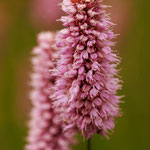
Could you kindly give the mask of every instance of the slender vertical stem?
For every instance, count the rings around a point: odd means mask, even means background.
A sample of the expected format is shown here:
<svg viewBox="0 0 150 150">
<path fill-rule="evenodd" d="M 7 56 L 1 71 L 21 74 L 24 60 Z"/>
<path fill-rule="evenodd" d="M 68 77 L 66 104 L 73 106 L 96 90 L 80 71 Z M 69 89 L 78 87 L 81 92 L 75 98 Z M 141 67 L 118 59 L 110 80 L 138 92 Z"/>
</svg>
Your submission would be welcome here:
<svg viewBox="0 0 150 150">
<path fill-rule="evenodd" d="M 87 150 L 91 150 L 91 140 L 90 138 L 87 142 Z"/>
</svg>

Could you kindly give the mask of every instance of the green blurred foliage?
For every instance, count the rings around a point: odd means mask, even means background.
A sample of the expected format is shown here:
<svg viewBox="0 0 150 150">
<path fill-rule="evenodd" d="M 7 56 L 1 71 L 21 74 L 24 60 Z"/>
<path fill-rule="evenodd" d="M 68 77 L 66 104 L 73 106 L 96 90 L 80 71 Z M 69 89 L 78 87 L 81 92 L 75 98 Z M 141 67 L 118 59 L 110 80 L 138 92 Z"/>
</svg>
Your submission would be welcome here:
<svg viewBox="0 0 150 150">
<path fill-rule="evenodd" d="M 121 72 L 124 82 L 123 90 L 120 92 L 127 96 L 124 98 L 125 102 L 122 106 L 124 114 L 123 117 L 118 119 L 114 134 L 110 136 L 110 140 L 107 140 L 99 136 L 95 136 L 92 141 L 92 149 L 95 150 L 141 150 L 141 149 L 148 150 L 150 149 L 149 134 L 150 136 L 150 96 L 149 92 L 150 88 L 150 72 L 149 68 L 150 64 L 150 44 L 149 40 L 150 32 L 150 0 L 132 0 L 132 4 L 133 4 L 131 12 L 132 18 L 128 24 L 130 25 L 124 37 L 120 41 L 118 45 L 118 49 L 122 58 Z M 25 143 L 25 139 L 27 132 L 26 121 L 27 123 L 30 106 L 28 96 L 28 84 L 30 69 L 31 69 L 29 60 L 30 56 L 30 52 L 33 46 L 36 45 L 36 34 L 42 29 L 35 29 L 30 23 L 28 14 L 29 0 L 0 0 L 4 3 L 8 18 L 7 30 L 5 34 L 5 43 L 0 48 L 0 66 L 1 70 L 0 77 L 0 140 L 0 150 L 22 150 Z M 73 149 L 82 150 L 86 149 L 86 141 L 80 137 L 79 144 Z"/>
</svg>

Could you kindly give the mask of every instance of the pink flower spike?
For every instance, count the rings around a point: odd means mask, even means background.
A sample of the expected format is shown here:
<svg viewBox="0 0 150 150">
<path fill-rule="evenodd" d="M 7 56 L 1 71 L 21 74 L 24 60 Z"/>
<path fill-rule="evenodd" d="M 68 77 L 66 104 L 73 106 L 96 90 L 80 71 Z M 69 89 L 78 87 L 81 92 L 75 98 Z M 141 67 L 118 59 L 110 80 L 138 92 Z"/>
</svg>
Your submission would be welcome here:
<svg viewBox="0 0 150 150">
<path fill-rule="evenodd" d="M 120 62 L 120 58 L 116 55 L 112 49 L 112 47 L 115 44 L 111 41 L 116 35 L 112 32 L 112 28 L 114 24 L 110 22 L 110 19 L 106 13 L 105 9 L 107 6 L 103 5 L 101 0 L 63 0 L 62 6 L 63 10 L 67 13 L 67 16 L 61 18 L 63 25 L 67 27 L 59 32 L 59 36 L 56 37 L 56 46 L 60 53 L 60 60 L 58 61 L 56 70 L 57 74 L 57 79 L 56 84 L 54 88 L 55 92 L 59 91 L 59 95 L 54 94 L 52 97 L 54 101 L 55 106 L 62 110 L 63 117 L 68 125 L 65 129 L 72 131 L 76 130 L 82 134 L 86 138 L 91 138 L 95 134 L 100 134 L 107 137 L 108 131 L 113 131 L 115 119 L 117 117 L 120 115 L 120 109 L 119 105 L 121 96 L 117 96 L 117 91 L 121 89 L 120 81 L 118 74 L 117 66 Z M 65 97 L 65 101 L 61 101 L 61 97 Z M 72 8 L 72 11 L 69 9 Z"/>
<path fill-rule="evenodd" d="M 31 119 L 29 123 L 29 128 L 30 126 L 29 133 L 27 140 L 28 142 L 25 148 L 27 150 L 70 150 L 70 144 L 74 143 L 73 133 L 71 132 L 64 132 L 65 125 L 62 121 L 60 114 L 60 112 L 58 108 L 54 108 L 52 104 L 53 102 L 51 98 L 48 97 L 54 93 L 48 89 L 52 88 L 54 86 L 54 82 L 56 78 L 48 71 L 54 69 L 56 63 L 55 62 L 59 57 L 56 50 L 53 46 L 54 46 L 55 38 L 55 34 L 50 32 L 43 32 L 45 33 L 40 33 L 38 36 L 38 46 L 33 50 L 33 54 L 36 55 L 32 58 L 33 68 L 33 74 L 32 72 L 31 79 L 32 79 L 31 84 L 33 89 L 31 93 L 31 98 L 30 96 L 33 106 L 33 108 L 31 112 Z"/>
</svg>

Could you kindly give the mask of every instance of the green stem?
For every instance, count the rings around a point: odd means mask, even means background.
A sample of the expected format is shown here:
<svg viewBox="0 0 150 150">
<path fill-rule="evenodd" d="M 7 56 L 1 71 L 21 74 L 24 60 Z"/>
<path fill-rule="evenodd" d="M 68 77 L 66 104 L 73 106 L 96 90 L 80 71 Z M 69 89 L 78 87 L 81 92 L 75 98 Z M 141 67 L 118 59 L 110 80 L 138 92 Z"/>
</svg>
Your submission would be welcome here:
<svg viewBox="0 0 150 150">
<path fill-rule="evenodd" d="M 91 140 L 90 138 L 87 142 L 87 150 L 91 150 Z"/>
</svg>

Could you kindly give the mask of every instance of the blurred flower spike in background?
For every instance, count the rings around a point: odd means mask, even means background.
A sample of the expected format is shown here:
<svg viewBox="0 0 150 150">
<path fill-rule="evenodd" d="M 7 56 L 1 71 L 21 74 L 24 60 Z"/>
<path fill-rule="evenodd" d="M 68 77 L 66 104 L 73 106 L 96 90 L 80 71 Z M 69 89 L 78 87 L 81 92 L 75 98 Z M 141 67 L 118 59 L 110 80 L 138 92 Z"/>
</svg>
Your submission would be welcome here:
<svg viewBox="0 0 150 150">
<path fill-rule="evenodd" d="M 33 89 L 30 96 L 33 106 L 33 108 L 31 112 L 31 120 L 29 123 L 29 130 L 28 143 L 26 147 L 27 150 L 70 150 L 69 146 L 74 140 L 71 132 L 63 132 L 63 127 L 64 129 L 65 125 L 61 120 L 60 114 L 59 113 L 59 109 L 53 107 L 52 103 L 53 101 L 49 97 L 51 94 L 50 89 L 54 86 L 55 78 L 55 77 L 50 74 L 49 75 L 49 70 L 54 68 L 55 66 L 56 60 L 58 59 L 56 53 L 55 48 L 54 50 L 53 45 L 55 41 L 55 34 L 50 32 L 42 33 L 38 34 L 38 46 L 33 49 L 33 54 L 35 55 L 32 59 L 33 68 L 33 72 L 31 76 L 31 84 Z"/>
</svg>

